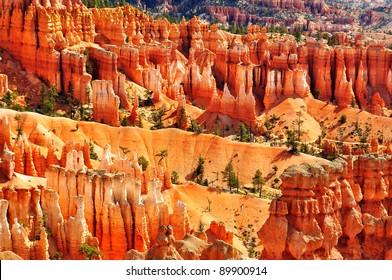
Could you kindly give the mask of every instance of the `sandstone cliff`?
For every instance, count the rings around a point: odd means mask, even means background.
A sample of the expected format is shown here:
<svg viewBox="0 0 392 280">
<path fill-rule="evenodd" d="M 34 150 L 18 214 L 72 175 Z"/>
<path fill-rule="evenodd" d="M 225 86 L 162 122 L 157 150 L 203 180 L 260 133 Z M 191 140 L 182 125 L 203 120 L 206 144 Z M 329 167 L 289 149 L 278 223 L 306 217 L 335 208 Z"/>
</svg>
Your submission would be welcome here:
<svg viewBox="0 0 392 280">
<path fill-rule="evenodd" d="M 119 107 L 119 98 L 115 94 L 113 90 L 113 86 L 112 81 L 108 80 L 96 80 L 92 82 L 93 99 L 92 97 L 93 105 L 93 115 L 94 121 L 103 123 L 108 124 L 114 126 L 119 126 L 119 115 L 118 111 Z"/>
<path fill-rule="evenodd" d="M 173 234 L 173 228 L 170 226 L 165 226 L 163 225 L 159 227 L 155 245 L 150 248 L 146 253 L 142 255 L 132 250 L 127 253 L 127 259 L 132 260 L 142 259 L 149 260 L 229 260 L 227 259 L 236 260 L 241 259 L 239 251 L 229 244 L 221 240 L 215 240 L 210 243 L 208 243 L 190 234 L 188 234 L 178 241 Z"/>
<path fill-rule="evenodd" d="M 8 89 L 8 79 L 7 75 L 4 74 L 0 74 L 0 97 L 2 97 L 7 93 Z"/>
<path fill-rule="evenodd" d="M 248 26 L 248 35 L 240 36 L 218 30 L 216 25 L 209 26 L 198 17 L 188 21 L 182 20 L 179 25 L 171 24 L 165 19 L 154 20 L 131 6 L 108 9 L 88 9 L 76 1 L 58 1 L 56 5 L 49 5 L 47 0 L 42 6 L 40 2 L 9 3 L 5 1 L 0 4 L 3 9 L 0 15 L 0 47 L 6 49 L 20 62 L 27 72 L 35 73 L 51 86 L 56 86 L 57 90 L 72 93 L 73 97 L 85 103 L 89 102 L 92 80 L 110 80 L 121 107 L 127 110 L 131 109 L 125 81 L 130 80 L 153 92 L 153 101 L 158 102 L 163 94 L 175 101 L 183 89 L 186 96 L 197 105 L 203 105 L 210 112 L 225 114 L 233 118 L 248 122 L 254 120 L 253 111 L 257 117 L 264 109 L 270 108 L 286 97 L 309 97 L 313 95 L 326 102 L 333 101 L 342 108 L 355 103 L 362 108 L 379 113 L 379 108 L 372 101 L 372 97 L 378 92 L 386 107 L 391 105 L 392 77 L 392 53 L 377 42 L 370 42 L 366 48 L 359 36 L 353 47 L 344 46 L 328 47 L 325 40 L 317 42 L 309 37 L 306 44 L 298 45 L 291 36 L 268 39 L 265 28 L 261 29 L 257 26 Z M 322 14 L 328 12 L 328 6 L 322 1 L 260 1 L 268 7 L 304 10 L 309 9 Z M 249 116 L 245 116 L 241 111 L 234 111 L 233 103 L 244 103 Z M 235 100 L 228 97 L 225 85 Z M 111 108 L 115 110 L 116 104 L 112 102 Z M 108 124 L 117 125 L 111 119 Z M 87 73 L 88 64 L 92 73 Z M 96 104 L 100 112 L 102 106 Z"/>
<path fill-rule="evenodd" d="M 258 233 L 259 238 L 264 246 L 262 259 L 390 259 L 391 255 L 390 241 L 390 201 L 391 195 L 388 187 L 389 181 L 389 164 L 392 159 L 388 156 L 377 158 L 371 155 L 365 156 L 349 156 L 344 160 L 336 161 L 329 164 L 319 165 L 304 164 L 286 169 L 282 176 L 282 198 L 272 201 L 270 208 L 270 216 L 265 224 Z"/>
</svg>

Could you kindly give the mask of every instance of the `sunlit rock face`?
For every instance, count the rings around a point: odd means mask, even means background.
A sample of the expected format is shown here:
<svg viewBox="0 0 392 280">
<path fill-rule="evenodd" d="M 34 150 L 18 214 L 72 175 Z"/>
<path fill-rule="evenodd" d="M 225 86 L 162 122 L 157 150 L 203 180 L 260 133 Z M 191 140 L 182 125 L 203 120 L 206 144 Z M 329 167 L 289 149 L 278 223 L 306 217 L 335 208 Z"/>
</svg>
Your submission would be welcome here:
<svg viewBox="0 0 392 280">
<path fill-rule="evenodd" d="M 391 249 L 389 244 L 391 236 L 390 231 L 390 203 L 391 195 L 388 187 L 389 183 L 389 166 L 392 159 L 388 156 L 378 158 L 371 156 L 348 156 L 345 161 L 340 160 L 324 165 L 317 165 L 304 164 L 286 169 L 282 176 L 282 196 L 279 200 L 271 202 L 270 211 L 270 216 L 258 233 L 259 237 L 265 248 L 262 255 L 262 259 L 389 259 Z"/>
</svg>

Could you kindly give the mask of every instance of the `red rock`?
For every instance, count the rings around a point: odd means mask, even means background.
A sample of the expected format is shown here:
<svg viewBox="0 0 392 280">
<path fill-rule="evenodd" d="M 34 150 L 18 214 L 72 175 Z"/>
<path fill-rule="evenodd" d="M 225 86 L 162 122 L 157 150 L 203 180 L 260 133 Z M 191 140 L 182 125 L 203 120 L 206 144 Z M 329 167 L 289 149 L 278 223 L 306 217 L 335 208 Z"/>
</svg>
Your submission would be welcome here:
<svg viewBox="0 0 392 280">
<path fill-rule="evenodd" d="M 84 217 L 84 202 L 83 197 L 78 196 L 73 198 L 76 200 L 76 210 L 75 217 L 70 217 L 65 223 L 65 228 L 67 233 L 67 239 L 69 254 L 71 259 L 78 260 L 85 259 L 85 257 L 80 250 L 80 245 L 84 244 L 88 244 L 92 246 L 98 247 L 98 240 L 92 236 L 88 229 L 86 221 Z"/>
<path fill-rule="evenodd" d="M 236 98 L 231 94 L 226 84 L 222 95 L 220 96 L 216 93 L 214 94 L 210 103 L 206 111 L 214 112 L 230 116 L 230 117 L 241 120 L 245 123 L 254 123 L 256 118 L 255 109 L 255 99 L 252 93 L 246 93 L 244 87 L 241 87 L 239 94 Z"/>
<path fill-rule="evenodd" d="M 363 64 L 361 59 L 361 61 L 358 70 L 357 78 L 355 84 L 355 94 L 361 108 L 365 107 L 367 104 L 368 95 L 367 84 L 367 76 L 364 69 Z"/>
<path fill-rule="evenodd" d="M 8 89 L 8 76 L 4 74 L 0 74 L 0 97 L 2 97 L 7 93 Z"/>
<path fill-rule="evenodd" d="M 178 104 L 176 116 L 176 119 L 178 127 L 183 130 L 187 130 L 189 128 L 190 124 L 190 122 L 187 116 L 186 111 L 186 106 L 185 108 L 186 103 L 185 96 L 183 95 L 179 95 L 177 99 L 178 100 Z"/>
<path fill-rule="evenodd" d="M 96 25 L 95 26 L 98 34 L 102 34 L 109 42 L 109 43 L 114 45 L 121 46 L 125 43 L 126 37 L 124 30 L 123 22 L 124 18 L 123 9 L 98 9 L 94 8 L 96 9 L 92 9 L 93 15 L 93 20 Z"/>
<path fill-rule="evenodd" d="M 14 55 L 28 72 L 36 73 L 51 86 L 55 85 L 58 91 L 62 91 L 61 82 L 61 78 L 60 51 L 71 45 L 77 44 L 82 40 L 89 42 L 93 42 L 94 26 L 91 12 L 79 3 L 73 2 L 68 2 L 68 6 L 60 5 L 55 5 L 54 8 L 49 5 L 42 6 L 37 3 L 33 3 L 30 5 L 6 5 L 4 11 L 1 15 L 1 22 L 6 23 L 1 28 L 0 45 Z"/>
<path fill-rule="evenodd" d="M 56 149 L 53 142 L 49 142 L 48 147 L 48 151 L 46 159 L 47 165 L 48 166 L 54 165 L 58 165 L 59 163 L 59 161 L 56 155 L 55 156 L 55 151 Z"/>
<path fill-rule="evenodd" d="M 217 240 L 216 242 L 210 245 L 205 249 L 203 251 L 200 258 L 202 260 L 239 260 L 241 259 L 239 251 L 229 244 L 221 240 Z"/>
<path fill-rule="evenodd" d="M 12 138 L 11 137 L 11 126 L 7 117 L 6 116 L 0 119 L 0 132 L 1 130 L 0 137 L 0 149 L 1 151 L 4 149 L 5 143 L 9 149 L 10 148 L 13 146 L 13 143 L 11 143 Z"/>
<path fill-rule="evenodd" d="M 377 92 L 373 94 L 371 98 L 370 108 L 375 115 L 383 115 L 383 110 L 385 107 L 385 101 L 383 100 L 378 92 Z"/>
<path fill-rule="evenodd" d="M 65 232 L 64 221 L 59 204 L 59 196 L 57 192 L 52 189 L 47 188 L 43 188 L 42 193 L 42 210 L 45 214 L 47 218 L 46 227 L 51 230 L 53 238 L 55 239 L 58 251 L 62 256 L 68 254 L 68 245 Z"/>
<path fill-rule="evenodd" d="M 12 245 L 11 234 L 8 223 L 6 213 L 7 213 L 8 205 L 9 204 L 7 200 L 1 199 L 0 202 L 0 225 L 1 223 L 0 232 L 1 232 L 0 237 L 0 251 L 11 251 L 12 249 Z"/>
<path fill-rule="evenodd" d="M 131 113 L 128 119 L 128 123 L 132 125 L 138 125 L 140 121 L 138 112 L 137 112 L 139 105 L 139 103 L 138 98 L 135 97 L 133 101 L 133 105 L 132 108 Z"/>
<path fill-rule="evenodd" d="M 28 238 L 28 234 L 24 227 L 19 224 L 16 219 L 13 225 L 11 230 L 13 245 L 12 251 L 16 253 L 18 255 L 23 259 L 25 260 L 29 260 L 30 258 L 30 242 Z"/>
<path fill-rule="evenodd" d="M 114 93 L 112 85 L 112 81 L 95 80 L 92 84 L 93 94 L 93 113 L 94 121 L 98 122 L 102 122 L 111 125 L 116 126 L 120 126 L 118 110 L 119 106 L 119 99 Z"/>
<path fill-rule="evenodd" d="M 344 143 L 342 147 L 342 154 L 347 155 L 351 155 L 352 153 L 352 149 L 351 145 L 348 145 Z"/>
<path fill-rule="evenodd" d="M 6 143 L 5 142 L 3 151 L 1 155 L 0 169 L 0 173 L 4 175 L 7 179 L 11 179 L 13 177 L 15 168 L 15 154 L 11 151 L 8 148 Z"/>
<path fill-rule="evenodd" d="M 343 167 L 337 162 L 320 166 L 314 165 L 304 165 L 288 168 L 282 175 L 282 196 L 279 201 L 271 203 L 270 216 L 257 235 L 265 247 L 261 257 L 265 259 L 294 258 L 312 259 L 317 258 L 327 259 L 331 258 L 360 259 L 381 259 L 389 257 L 389 248 L 386 244 L 390 241 L 388 208 L 389 202 L 387 202 L 389 196 L 385 174 L 389 174 L 389 168 L 384 157 L 361 156 L 347 158 Z M 276 231 L 278 227 L 283 230 Z"/>
<path fill-rule="evenodd" d="M 146 255 L 146 260 L 182 260 L 182 258 L 173 245 L 175 239 L 173 235 L 173 229 L 169 226 L 167 227 L 163 225 L 159 227 L 159 232 L 156 238 L 156 245 L 155 245 L 149 249 Z"/>
<path fill-rule="evenodd" d="M 336 48 L 335 51 L 335 70 L 335 98 L 339 107 L 346 107 L 350 106 L 354 97 L 352 81 L 353 80 L 347 81 L 347 77 L 346 68 L 344 64 L 344 54 L 342 48 Z"/>
<path fill-rule="evenodd" d="M 229 244 L 233 244 L 233 240 L 234 234 L 232 231 L 225 229 L 227 228 L 223 225 L 225 224 L 217 223 L 216 221 L 212 221 L 209 229 L 206 233 L 208 236 L 209 242 L 211 243 L 215 242 L 216 239 L 221 240 Z"/>
<path fill-rule="evenodd" d="M 36 146 L 32 146 L 32 151 L 33 161 L 35 168 L 37 172 L 37 176 L 41 177 L 45 177 L 46 165 L 46 161 L 45 157 L 41 154 L 41 149 Z"/>
<path fill-rule="evenodd" d="M 320 91 L 320 96 L 321 100 L 325 100 L 327 101 L 331 99 L 332 93 L 331 67 L 331 60 L 333 57 L 333 53 L 329 47 L 324 44 L 315 47 L 314 52 L 312 72 L 313 73 L 312 80 L 312 88 L 314 92 L 318 90 Z"/>
<path fill-rule="evenodd" d="M 378 141 L 377 139 L 373 138 L 371 141 L 371 152 L 374 153 L 378 153 L 379 148 Z"/>
<path fill-rule="evenodd" d="M 9 203 L 8 214 L 10 224 L 12 240 L 12 250 L 26 260 L 34 259 L 39 260 L 49 259 L 48 249 L 49 247 L 46 232 L 42 222 L 43 218 L 42 211 L 40 205 L 40 190 L 32 187 L 31 188 L 17 187 L 18 188 L 11 187 L 6 189 L 4 194 Z"/>
<path fill-rule="evenodd" d="M 288 224 L 286 217 L 288 213 L 287 205 L 285 202 L 273 200 L 269 208 L 270 216 L 264 225 L 257 233 L 258 236 L 264 246 L 263 252 L 261 256 L 262 259 L 283 259 L 283 253 L 285 249 L 287 236 Z"/>
<path fill-rule="evenodd" d="M 78 52 L 64 49 L 61 53 L 62 71 L 62 80 L 64 87 L 64 92 L 72 95 L 74 99 L 79 101 L 83 104 L 88 104 L 91 98 L 90 94 L 91 90 L 91 85 L 90 83 L 92 78 L 91 75 L 86 72 L 86 57 Z"/>
<path fill-rule="evenodd" d="M 193 235 L 189 234 L 187 234 L 185 238 L 183 240 L 179 240 L 175 241 L 174 245 L 177 251 L 184 260 L 200 260 L 200 257 L 203 251 L 208 245 L 206 241 L 198 238 Z"/>
<path fill-rule="evenodd" d="M 170 223 L 173 227 L 174 235 L 175 239 L 179 240 L 184 238 L 186 234 L 190 232 L 189 218 L 187 214 L 187 208 L 186 204 L 180 201 L 178 201 L 173 210 L 173 214 L 170 215 Z"/>
<path fill-rule="evenodd" d="M 111 50 L 105 50 L 101 48 L 92 47 L 87 48 L 90 61 L 95 72 L 99 80 L 112 80 L 113 89 L 116 94 L 120 99 L 122 107 L 125 109 L 129 109 L 129 105 L 128 101 L 126 97 L 125 88 L 125 75 L 118 72 L 118 65 L 117 65 L 119 49 L 113 46 Z"/>
<path fill-rule="evenodd" d="M 338 153 L 338 151 L 335 143 L 331 141 L 324 141 L 323 144 L 322 149 L 325 154 L 329 156 L 337 155 Z"/>
</svg>

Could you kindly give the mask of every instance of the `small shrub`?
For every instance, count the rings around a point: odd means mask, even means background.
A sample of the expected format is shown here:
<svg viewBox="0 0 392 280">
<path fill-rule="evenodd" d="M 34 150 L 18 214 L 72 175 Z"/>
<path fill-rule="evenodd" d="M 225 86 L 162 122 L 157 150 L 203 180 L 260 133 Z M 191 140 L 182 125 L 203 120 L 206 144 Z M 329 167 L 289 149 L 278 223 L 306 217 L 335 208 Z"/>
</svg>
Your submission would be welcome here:
<svg viewBox="0 0 392 280">
<path fill-rule="evenodd" d="M 205 225 L 204 224 L 201 220 L 200 218 L 198 226 L 198 232 L 204 232 Z"/>
<path fill-rule="evenodd" d="M 90 140 L 89 144 L 90 148 L 89 147 L 90 154 L 90 158 L 94 160 L 98 160 L 98 155 L 96 153 L 94 149 L 94 145 Z"/>
<path fill-rule="evenodd" d="M 339 120 L 339 123 L 342 124 L 346 123 L 347 121 L 347 117 L 344 113 L 343 116 L 342 114 Z"/>
<path fill-rule="evenodd" d="M 316 90 L 313 96 L 314 96 L 315 99 L 320 100 L 320 96 L 321 94 L 320 90 Z"/>
<path fill-rule="evenodd" d="M 141 167 L 142 167 L 142 171 L 145 171 L 147 168 L 149 164 L 148 160 L 142 155 L 143 156 L 138 157 L 138 162 Z"/>
<path fill-rule="evenodd" d="M 79 249 L 81 253 L 86 255 L 86 260 L 92 260 L 92 259 L 97 257 L 101 255 L 101 251 L 97 247 L 84 243 L 79 246 Z"/>
<path fill-rule="evenodd" d="M 190 127 L 188 128 L 188 132 L 189 131 L 193 132 L 198 133 L 198 134 L 203 132 L 203 129 L 202 129 L 197 121 L 193 119 L 191 119 Z"/>
<path fill-rule="evenodd" d="M 178 172 L 174 170 L 173 172 L 172 170 L 171 177 L 171 183 L 176 184 L 180 183 L 179 182 L 178 179 L 179 181 L 179 176 Z"/>
<path fill-rule="evenodd" d="M 55 252 L 57 253 L 50 258 L 52 260 L 61 260 L 61 254 L 59 252 Z"/>
</svg>

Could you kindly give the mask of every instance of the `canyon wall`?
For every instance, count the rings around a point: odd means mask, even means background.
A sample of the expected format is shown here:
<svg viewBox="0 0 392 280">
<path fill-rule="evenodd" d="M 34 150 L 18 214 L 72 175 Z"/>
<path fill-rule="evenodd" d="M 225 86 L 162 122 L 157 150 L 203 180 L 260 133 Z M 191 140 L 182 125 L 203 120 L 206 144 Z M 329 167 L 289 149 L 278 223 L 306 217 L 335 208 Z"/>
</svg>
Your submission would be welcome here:
<svg viewBox="0 0 392 280">
<path fill-rule="evenodd" d="M 322 0 L 256 0 L 255 2 L 259 3 L 263 6 L 270 7 L 268 8 L 289 9 L 294 9 L 302 11 L 310 10 L 314 13 L 318 13 L 323 14 L 328 13 L 329 9 L 328 5 Z"/>
<path fill-rule="evenodd" d="M 125 81 L 130 80 L 153 92 L 153 101 L 157 102 L 163 94 L 175 101 L 182 92 L 193 102 L 214 113 L 226 114 L 237 120 L 239 116 L 247 118 L 241 121 L 253 122 L 253 113 L 247 117 L 232 111 L 232 99 L 238 99 L 243 90 L 255 99 L 245 98 L 246 106 L 253 107 L 257 117 L 262 111 L 271 107 L 287 97 L 317 97 L 324 101 L 333 101 L 339 106 L 344 107 L 356 104 L 361 108 L 374 111 L 373 97 L 377 92 L 387 108 L 392 104 L 392 52 L 376 42 L 370 42 L 366 47 L 359 36 L 352 47 L 339 45 L 333 48 L 327 45 L 325 40 L 316 41 L 308 37 L 306 44 L 297 44 L 292 36 L 269 38 L 264 27 L 249 26 L 247 35 L 235 35 L 218 29 L 216 25 L 210 25 L 196 17 L 186 22 L 184 18 L 179 25 L 170 24 L 167 19 L 155 20 L 130 6 L 100 9 L 88 9 L 76 1 L 59 1 L 53 5 L 30 2 L 1 3 L 0 24 L 0 47 L 8 51 L 19 61 L 27 72 L 33 72 L 49 85 L 72 95 L 83 103 L 88 103 L 94 90 L 90 80 L 111 80 L 114 94 L 120 98 L 120 106 L 127 110 L 131 109 Z M 309 7 L 323 13 L 324 1 L 266 1 L 265 5 L 272 7 L 298 8 Z M 113 120 L 107 120 L 108 124 L 117 125 Z"/>
<path fill-rule="evenodd" d="M 8 79 L 7 75 L 3 74 L 0 73 L 0 97 L 2 97 L 7 93 L 8 89 Z"/>
<path fill-rule="evenodd" d="M 154 178 L 148 182 L 148 191 L 147 196 L 142 196 L 142 175 L 137 162 L 132 162 L 127 173 L 116 171 L 112 173 L 108 171 L 87 169 L 84 163 L 83 151 L 71 150 L 66 153 L 65 168 L 60 166 L 52 165 L 47 168 L 45 174 L 47 181 L 47 186 L 34 186 L 28 183 L 24 187 L 14 176 L 9 182 L 7 187 L 3 188 L 0 194 L 4 200 L 0 200 L 1 212 L 2 234 L 0 240 L 0 250 L 11 250 L 25 259 L 47 259 L 56 255 L 66 259 L 82 259 L 86 258 L 79 248 L 83 243 L 99 248 L 102 254 L 96 257 L 106 259 L 124 259 L 127 251 L 133 249 L 142 253 L 154 245 L 159 226 L 173 224 L 173 234 L 179 239 L 184 238 L 190 231 L 190 227 L 186 204 L 178 201 L 171 214 L 169 207 L 163 199 L 161 192 L 163 185 L 159 179 Z"/>
<path fill-rule="evenodd" d="M 277 200 L 272 201 L 269 209 L 270 215 L 258 234 L 264 249 L 261 258 L 266 259 L 392 259 L 392 218 L 391 205 L 392 193 L 390 187 L 390 167 L 392 158 L 386 155 L 377 157 L 371 155 L 351 156 L 325 164 L 304 164 L 287 168 L 282 175 L 282 196 Z"/>
<path fill-rule="evenodd" d="M 99 122 L 107 124 L 114 126 L 120 126 L 119 115 L 118 111 L 120 102 L 118 96 L 116 96 L 113 90 L 113 85 L 111 80 L 94 80 L 92 83 L 93 95 L 92 99 L 93 107 L 93 118 L 95 122 Z"/>
</svg>

